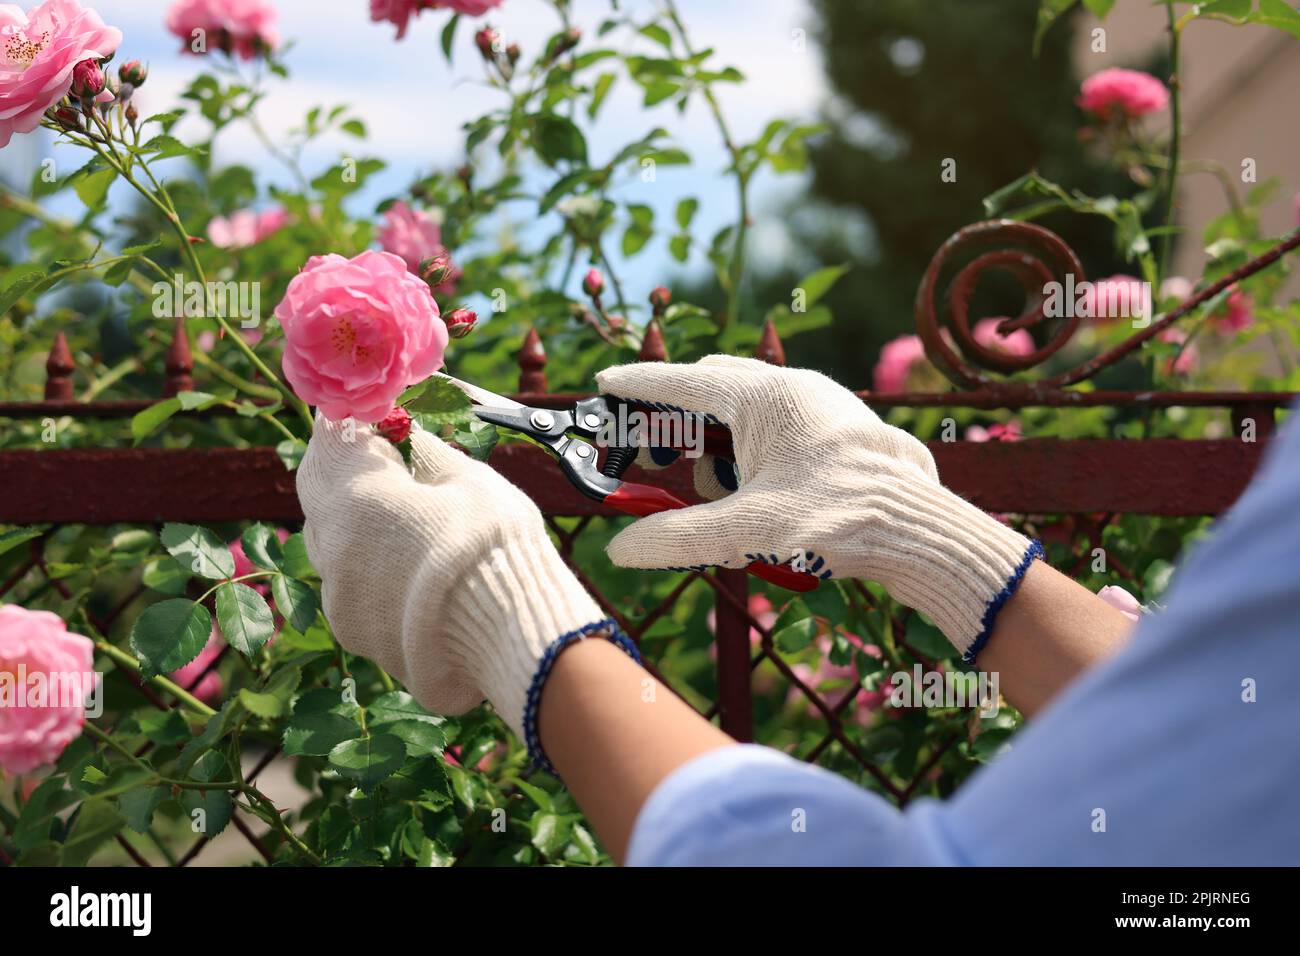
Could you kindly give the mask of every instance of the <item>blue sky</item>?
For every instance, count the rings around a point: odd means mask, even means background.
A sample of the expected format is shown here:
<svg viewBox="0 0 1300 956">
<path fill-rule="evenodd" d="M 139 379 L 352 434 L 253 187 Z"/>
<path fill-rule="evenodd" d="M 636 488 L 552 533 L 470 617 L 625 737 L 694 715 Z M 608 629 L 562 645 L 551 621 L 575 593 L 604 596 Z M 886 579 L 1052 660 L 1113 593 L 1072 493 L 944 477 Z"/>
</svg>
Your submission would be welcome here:
<svg viewBox="0 0 1300 956">
<path fill-rule="evenodd" d="M 296 126 L 311 106 L 349 103 L 368 125 L 370 137 L 362 150 L 347 136 L 324 139 L 303 157 L 309 174 L 336 161 L 340 151 L 380 157 L 390 168 L 368 185 L 353 211 L 362 214 L 382 199 L 401 192 L 417 172 L 463 162 L 461 123 L 501 104 L 501 94 L 483 84 L 483 67 L 465 22 L 457 33 L 454 63 L 448 67 L 438 46 L 448 11 L 427 11 L 415 20 L 403 41 L 395 41 L 393 25 L 370 23 L 367 0 L 276 0 L 282 37 L 295 42 L 286 59 L 291 73 L 289 81 L 274 80 L 258 115 L 270 131 Z M 805 0 L 692 0 L 681 5 L 696 48 L 713 47 L 718 65 L 734 65 L 746 75 L 746 83 L 719 88 L 722 107 L 738 140 L 753 139 L 771 118 L 814 119 L 827 94 L 816 44 L 795 42 L 797 30 L 813 28 Z M 655 184 L 633 182 L 619 197 L 654 205 L 659 221 L 668 221 L 678 198 L 694 194 L 702 200 L 695 231 L 704 238 L 736 216 L 735 190 L 723 176 L 725 157 L 716 128 L 701 102 L 681 114 L 668 105 L 644 112 L 638 90 L 621 78 L 588 138 L 596 161 L 657 125 L 667 128 L 696 161 L 691 170 L 661 169 Z M 95 0 L 89 3 L 126 35 L 117 59 L 141 58 L 150 64 L 150 79 L 139 94 L 144 115 L 182 105 L 178 96 L 200 64 L 178 52 L 179 41 L 166 32 L 162 19 L 167 5 L 159 0 Z M 802 177 L 763 174 L 753 183 L 756 257 L 781 255 L 783 235 L 775 216 L 785 198 L 802 191 Z M 484 19 L 528 50 L 557 28 L 555 12 L 545 0 L 508 0 Z M 217 147 L 216 162 L 240 162 L 257 167 L 264 183 L 290 184 L 287 174 L 251 135 L 239 129 L 224 134 Z M 622 268 L 630 296 L 638 296 L 681 269 L 666 253 L 666 239 L 656 239 L 631 267 Z M 7 167 L 26 165 L 48 154 L 63 162 L 64 149 L 50 151 L 49 139 L 40 133 L 16 140 L 0 157 Z M 609 0 L 573 0 L 573 20 L 591 30 L 609 13 Z M 623 0 L 622 9 L 648 18 L 655 8 L 654 0 Z M 704 269 L 702 255 L 690 262 L 692 270 Z"/>
</svg>

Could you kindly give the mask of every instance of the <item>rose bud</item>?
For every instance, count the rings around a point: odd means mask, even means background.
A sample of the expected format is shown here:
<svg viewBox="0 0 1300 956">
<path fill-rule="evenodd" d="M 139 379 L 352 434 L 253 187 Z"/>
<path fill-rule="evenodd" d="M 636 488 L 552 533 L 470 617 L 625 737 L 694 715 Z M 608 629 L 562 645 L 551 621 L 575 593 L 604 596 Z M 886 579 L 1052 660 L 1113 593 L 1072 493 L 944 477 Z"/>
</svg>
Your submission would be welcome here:
<svg viewBox="0 0 1300 956">
<path fill-rule="evenodd" d="M 401 406 L 397 406 L 375 425 L 378 433 L 394 445 L 398 444 L 403 441 L 409 436 L 412 425 L 412 420 L 408 411 Z"/>
<path fill-rule="evenodd" d="M 603 291 L 604 287 L 604 280 L 602 275 L 596 268 L 590 268 L 584 277 L 582 285 L 583 289 L 586 294 L 594 299 L 599 297 Z"/>
<path fill-rule="evenodd" d="M 657 316 L 661 315 L 671 302 L 671 292 L 666 288 L 662 286 L 657 286 L 650 292 L 649 301 L 652 306 L 653 314 Z"/>
<path fill-rule="evenodd" d="M 138 121 L 139 117 L 138 109 L 134 103 L 129 103 L 125 112 L 125 117 L 128 123 L 134 127 Z"/>
<path fill-rule="evenodd" d="M 555 45 L 552 55 L 553 58 L 558 57 L 575 48 L 581 40 L 581 30 L 577 27 L 572 27 L 559 37 Z"/>
<path fill-rule="evenodd" d="M 84 99 L 91 99 L 98 95 L 105 88 L 105 79 L 102 71 L 97 61 L 92 59 L 81 60 L 74 68 L 71 91 L 74 96 Z"/>
<path fill-rule="evenodd" d="M 483 58 L 490 62 L 495 59 L 496 49 L 500 41 L 499 33 L 489 26 L 485 26 L 475 34 L 475 42 Z"/>
<path fill-rule="evenodd" d="M 65 102 L 63 105 L 51 109 L 49 113 L 57 123 L 65 129 L 70 130 L 79 130 L 81 127 L 80 114 Z"/>
<path fill-rule="evenodd" d="M 464 308 L 458 308 L 442 316 L 451 338 L 459 339 L 468 335 L 476 325 L 478 317 L 472 310 Z"/>
<path fill-rule="evenodd" d="M 511 66 L 515 65 L 521 57 L 521 50 L 518 43 L 513 42 L 507 46 L 505 51 L 507 59 Z"/>
<path fill-rule="evenodd" d="M 454 268 L 449 255 L 445 251 L 422 260 L 419 264 L 419 275 L 432 287 L 440 286 L 451 276 Z"/>
<path fill-rule="evenodd" d="M 119 66 L 118 73 L 119 77 L 123 83 L 128 83 L 137 88 L 145 83 L 148 73 L 148 67 L 138 60 L 131 60 Z"/>
</svg>

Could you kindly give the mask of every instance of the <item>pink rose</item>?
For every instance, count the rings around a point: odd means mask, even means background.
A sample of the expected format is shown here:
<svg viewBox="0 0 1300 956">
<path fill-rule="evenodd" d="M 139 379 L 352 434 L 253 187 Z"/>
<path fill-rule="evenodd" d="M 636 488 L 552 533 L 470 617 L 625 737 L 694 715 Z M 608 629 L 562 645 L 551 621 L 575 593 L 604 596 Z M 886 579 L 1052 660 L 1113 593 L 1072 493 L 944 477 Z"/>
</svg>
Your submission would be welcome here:
<svg viewBox="0 0 1300 956">
<path fill-rule="evenodd" d="M 1195 344 L 1187 344 L 1176 357 L 1172 357 L 1166 362 L 1165 369 L 1166 374 L 1188 374 L 1195 366 L 1198 359 L 1198 353 Z M 1157 339 L 1163 342 L 1181 345 L 1187 341 L 1188 335 L 1183 329 L 1171 325 L 1158 333 Z"/>
<path fill-rule="evenodd" d="M 1142 610 L 1142 606 L 1133 595 L 1123 588 L 1109 584 L 1097 592 L 1098 597 L 1133 621 L 1139 620 Z"/>
<path fill-rule="evenodd" d="M 234 212 L 229 217 L 217 216 L 208 223 L 208 239 L 216 246 L 223 248 L 241 248 L 253 245 L 264 240 L 286 226 L 291 220 L 290 214 L 282 208 L 275 207 L 259 212 L 247 209 Z"/>
<path fill-rule="evenodd" d="M 411 18 L 423 10 L 444 8 L 452 10 L 459 14 L 475 17 L 481 16 L 489 10 L 499 6 L 502 0 L 370 0 L 370 18 L 372 22 L 391 22 L 397 26 L 396 40 L 403 39 Z"/>
<path fill-rule="evenodd" d="M 208 672 L 209 667 L 221 653 L 226 644 L 215 622 L 207 643 L 194 660 L 169 675 L 170 679 L 205 703 L 212 704 L 220 699 L 223 689 L 223 683 L 219 674 L 214 670 Z"/>
<path fill-rule="evenodd" d="M 107 27 L 95 11 L 82 8 L 76 0 L 46 0 L 27 14 L 13 4 L 0 4 L 0 149 L 9 144 L 13 134 L 31 132 L 40 124 L 43 114 L 69 92 L 76 66 L 87 59 L 97 61 L 114 54 L 123 37 L 119 29 Z"/>
<path fill-rule="evenodd" d="M 1160 288 L 1160 297 L 1162 301 L 1171 299 L 1180 303 L 1191 296 L 1194 291 L 1194 284 L 1188 278 L 1181 276 L 1172 276 L 1162 282 Z"/>
<path fill-rule="evenodd" d="M 876 392 L 892 393 L 905 391 L 908 377 L 914 367 L 927 361 L 921 339 L 915 335 L 904 335 L 890 341 L 883 346 L 873 373 L 873 387 Z"/>
<path fill-rule="evenodd" d="M 400 200 L 393 203 L 385 213 L 383 226 L 378 233 L 377 237 L 383 250 L 401 257 L 411 272 L 418 274 L 421 262 L 446 251 L 442 245 L 439 225 L 427 212 L 413 209 Z"/>
<path fill-rule="evenodd" d="M 1122 318 L 1139 318 L 1150 311 L 1150 304 L 1147 300 L 1146 284 L 1138 278 L 1122 274 L 1095 281 L 1084 291 L 1083 300 L 1089 317 L 1098 320 Z"/>
<path fill-rule="evenodd" d="M 166 28 L 183 41 L 182 52 L 201 52 L 194 50 L 195 31 L 203 31 L 205 50 L 217 49 L 251 60 L 265 50 L 275 50 L 281 42 L 275 25 L 277 10 L 268 0 L 176 0 L 166 13 Z"/>
<path fill-rule="evenodd" d="M 1227 300 L 1211 319 L 1212 326 L 1222 335 L 1232 335 L 1251 325 L 1253 321 L 1253 298 L 1235 286 L 1229 294 Z"/>
<path fill-rule="evenodd" d="M 0 605 L 0 767 L 14 774 L 25 774 L 40 766 L 54 763 L 69 743 L 79 736 L 85 718 L 84 699 L 73 699 L 73 690 L 91 694 L 96 679 L 93 670 L 93 643 L 88 638 L 68 631 L 63 620 L 51 612 L 28 610 L 16 605 Z"/>
<path fill-rule="evenodd" d="M 987 349 L 1006 352 L 1013 355 L 1027 355 L 1035 350 L 1033 339 L 1026 329 L 1016 329 L 1005 335 L 997 330 L 1003 318 L 988 318 L 976 322 L 971 333 L 975 342 Z"/>
<path fill-rule="evenodd" d="M 1017 419 L 1013 419 L 1006 423 L 994 423 L 986 428 L 979 425 L 974 425 L 967 428 L 964 434 L 964 440 L 972 442 L 981 442 L 996 441 L 1011 442 L 1020 440 L 1023 436 Z"/>
<path fill-rule="evenodd" d="M 1081 85 L 1080 95 L 1076 101 L 1080 107 L 1104 120 L 1115 118 L 1135 118 L 1165 109 L 1170 95 L 1163 83 L 1148 73 L 1111 67 L 1087 78 Z"/>
<path fill-rule="evenodd" d="M 284 330 L 283 368 L 289 382 L 304 401 L 318 406 L 327 419 L 338 420 L 351 416 L 365 422 L 377 422 L 386 415 L 403 389 L 440 369 L 449 334 L 428 286 L 410 273 L 402 259 L 388 252 L 365 251 L 350 260 L 336 254 L 312 257 L 290 283 L 274 314 Z"/>
</svg>

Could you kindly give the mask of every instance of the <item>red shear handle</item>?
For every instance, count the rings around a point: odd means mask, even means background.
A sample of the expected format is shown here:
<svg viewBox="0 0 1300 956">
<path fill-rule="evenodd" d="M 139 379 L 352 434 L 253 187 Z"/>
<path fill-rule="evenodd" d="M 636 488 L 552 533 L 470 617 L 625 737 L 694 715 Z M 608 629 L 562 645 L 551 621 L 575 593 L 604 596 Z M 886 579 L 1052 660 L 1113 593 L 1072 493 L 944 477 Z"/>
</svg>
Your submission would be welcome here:
<svg viewBox="0 0 1300 956">
<path fill-rule="evenodd" d="M 688 507 L 688 503 L 659 487 L 629 482 L 623 482 L 615 491 L 605 497 L 604 503 L 624 513 L 640 517 L 665 511 Z M 820 578 L 807 572 L 798 572 L 787 566 L 768 564 L 755 560 L 745 568 L 747 572 L 785 589 L 800 592 L 813 591 L 820 585 Z"/>
</svg>

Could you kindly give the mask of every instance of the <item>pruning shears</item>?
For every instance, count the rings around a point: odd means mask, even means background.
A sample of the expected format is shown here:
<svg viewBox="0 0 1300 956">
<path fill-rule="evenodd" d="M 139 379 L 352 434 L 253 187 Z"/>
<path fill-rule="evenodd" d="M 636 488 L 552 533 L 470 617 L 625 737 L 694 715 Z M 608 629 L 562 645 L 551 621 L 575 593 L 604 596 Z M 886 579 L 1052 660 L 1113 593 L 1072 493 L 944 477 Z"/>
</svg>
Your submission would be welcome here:
<svg viewBox="0 0 1300 956">
<path fill-rule="evenodd" d="M 473 403 L 473 412 L 482 421 L 510 429 L 531 438 L 554 455 L 564 475 L 582 494 L 625 514 L 641 517 L 667 510 L 689 507 L 687 503 L 663 488 L 622 480 L 622 476 L 637 456 L 637 446 L 610 447 L 603 466 L 598 465 L 598 447 L 593 443 L 611 414 L 617 418 L 620 406 L 635 408 L 635 404 L 605 394 L 579 400 L 567 409 L 552 409 L 529 406 L 442 373 L 434 373 L 462 390 Z M 814 590 L 821 582 L 817 576 L 785 565 L 753 561 L 744 570 L 766 581 L 789 590 L 804 592 Z M 705 426 L 705 451 L 730 450 L 729 436 L 724 426 Z"/>
</svg>

